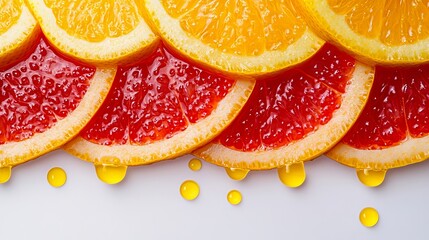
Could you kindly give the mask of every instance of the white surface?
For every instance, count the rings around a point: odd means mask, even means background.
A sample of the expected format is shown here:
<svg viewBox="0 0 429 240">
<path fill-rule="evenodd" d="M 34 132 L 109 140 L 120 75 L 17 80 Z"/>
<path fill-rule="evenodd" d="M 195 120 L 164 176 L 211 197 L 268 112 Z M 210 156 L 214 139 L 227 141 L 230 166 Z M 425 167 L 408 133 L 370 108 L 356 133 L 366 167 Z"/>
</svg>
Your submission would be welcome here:
<svg viewBox="0 0 429 240">
<path fill-rule="evenodd" d="M 222 168 L 204 162 L 200 172 L 193 172 L 187 166 L 190 156 L 146 166 L 130 168 L 125 181 L 118 185 L 110 186 L 99 181 L 92 165 L 74 158 L 61 151 L 56 151 L 29 163 L 16 167 L 11 180 L 6 184 L 0 186 L 0 239 L 176 239 L 327 239 L 332 240 L 369 239 L 428 239 L 429 207 L 429 161 L 400 169 L 389 171 L 384 184 L 380 187 L 372 189 L 364 186 L 358 182 L 354 170 L 322 157 L 306 164 L 307 180 L 304 185 L 296 189 L 287 188 L 278 180 L 276 171 L 252 172 L 244 181 L 238 182 L 229 179 Z M 182 199 L 179 193 L 179 186 L 185 179 L 195 179 L 200 185 L 200 196 L 192 202 Z M 56 166 L 64 168 L 68 175 L 68 182 L 61 188 L 53 188 L 47 183 L 46 174 L 49 169 Z M 358 218 L 360 210 L 367 206 L 372 206 L 379 210 L 380 222 L 373 228 L 367 228 L 361 225 Z M 230 205 L 225 198 L 230 189 L 239 189 L 243 195 L 243 202 L 237 206 Z"/>
</svg>

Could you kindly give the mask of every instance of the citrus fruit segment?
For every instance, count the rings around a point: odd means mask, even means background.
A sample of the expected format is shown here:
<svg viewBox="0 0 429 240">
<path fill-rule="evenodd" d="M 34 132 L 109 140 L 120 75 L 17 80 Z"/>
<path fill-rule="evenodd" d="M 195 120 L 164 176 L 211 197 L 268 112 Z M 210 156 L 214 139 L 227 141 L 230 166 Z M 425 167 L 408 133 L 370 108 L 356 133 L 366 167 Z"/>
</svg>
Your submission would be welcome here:
<svg viewBox="0 0 429 240">
<path fill-rule="evenodd" d="M 322 46 L 323 41 L 310 31 L 298 11 L 295 11 L 295 1 L 238 1 L 240 2 L 206 0 L 202 1 L 154 0 L 144 1 L 147 12 L 147 16 L 154 28 L 167 43 L 189 58 L 223 71 L 242 74 L 255 75 L 278 70 L 298 63 L 310 57 Z"/>
<path fill-rule="evenodd" d="M 90 63 L 99 64 L 112 64 L 128 62 L 132 61 L 152 51 L 157 39 L 156 35 L 152 32 L 141 16 L 142 11 L 136 1 L 126 0 L 113 1 L 91 0 L 28 0 L 28 3 L 48 40 L 57 48 L 64 53 L 68 55 Z"/>
<path fill-rule="evenodd" d="M 225 167 L 257 170 L 275 168 L 311 159 L 323 153 L 339 141 L 357 118 L 367 99 L 373 78 L 373 69 L 363 65 L 334 47 L 326 44 L 318 53 L 309 60 L 300 65 L 293 68 L 272 79 L 260 80 L 256 83 L 255 89 L 247 103 L 236 119 L 222 134 L 209 144 L 195 151 L 194 154 L 208 161 Z"/>
<path fill-rule="evenodd" d="M 326 155 L 346 165 L 360 169 L 384 170 L 425 160 L 429 155 L 429 64 L 410 67 L 376 67 L 374 85 L 368 103 L 357 121 L 340 143 Z"/>
<path fill-rule="evenodd" d="M 145 164 L 177 156 L 188 152 L 209 141 L 228 125 L 238 113 L 248 98 L 254 86 L 254 82 L 249 80 L 234 80 L 220 76 L 189 64 L 173 56 L 163 47 L 159 47 L 153 55 L 132 66 L 119 68 L 114 85 L 101 109 L 75 140 L 65 145 L 64 149 L 70 153 L 84 160 L 90 161 L 97 165 L 105 164 L 116 165 L 136 165 Z"/>
<path fill-rule="evenodd" d="M 376 62 L 384 64 L 398 64 L 424 62 L 429 60 L 429 7 L 426 1 L 422 1 L 406 0 L 402 1 L 391 0 L 383 1 L 368 1 L 354 0 L 350 1 L 334 0 L 305 0 L 300 2 L 302 9 L 302 13 L 320 36 L 325 36 L 327 40 L 333 41 L 359 56 L 367 61 Z"/>
<path fill-rule="evenodd" d="M 51 47 L 47 45 L 45 39 L 41 38 L 31 54 L 12 67 L 5 69 L 0 69 L 0 167 L 13 166 L 27 161 L 59 147 L 77 134 L 91 118 L 104 100 L 113 81 L 116 69 L 106 68 L 97 68 L 67 61 L 55 53 Z"/>
<path fill-rule="evenodd" d="M 40 30 L 36 21 L 22 0 L 0 0 L 0 67 L 9 64 L 16 59 L 18 59 L 27 52 L 26 49 L 29 44 L 35 39 L 36 39 Z"/>
</svg>

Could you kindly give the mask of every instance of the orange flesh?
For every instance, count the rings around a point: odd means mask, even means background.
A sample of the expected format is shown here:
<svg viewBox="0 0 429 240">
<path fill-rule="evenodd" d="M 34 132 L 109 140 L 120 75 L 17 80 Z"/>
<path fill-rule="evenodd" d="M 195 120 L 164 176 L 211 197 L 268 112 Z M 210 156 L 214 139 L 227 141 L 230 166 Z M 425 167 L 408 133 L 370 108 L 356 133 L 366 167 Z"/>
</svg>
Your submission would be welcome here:
<svg viewBox="0 0 429 240">
<path fill-rule="evenodd" d="M 183 30 L 213 48 L 229 53 L 246 56 L 252 56 L 259 55 L 266 51 L 279 50 L 284 50 L 302 36 L 307 27 L 302 18 L 296 10 L 294 0 L 270 1 L 264 1 L 260 0 L 250 1 L 240 0 L 236 1 L 218 0 L 187 1 L 171 0 L 160 0 L 169 15 L 178 19 Z"/>
<path fill-rule="evenodd" d="M 210 115 L 217 105 L 219 101 L 225 97 L 234 84 L 235 80 L 227 79 L 194 66 L 171 55 L 164 47 L 160 47 L 152 56 L 132 66 L 119 68 L 116 77 L 114 84 L 105 102 L 96 115 L 81 133 L 82 138 L 101 145 L 122 144 L 144 144 L 171 137 L 176 133 L 185 130 L 188 126 Z"/>
<path fill-rule="evenodd" d="M 13 25 L 17 22 L 22 12 L 22 8 L 23 2 L 20 0 L 0 0 L 0 35 L 6 32 Z"/>
<path fill-rule="evenodd" d="M 395 46 L 414 43 L 420 40 L 425 39 L 429 36 L 429 1 L 401 0 L 382 0 L 378 1 L 368 0 L 328 0 L 328 4 L 335 13 L 345 16 L 345 19 L 350 28 L 355 32 L 366 37 L 379 40 L 383 43 L 389 46 Z"/>
<path fill-rule="evenodd" d="M 139 16 L 142 10 L 140 9 L 142 4 L 136 1 L 124 0 L 44 0 L 46 6 L 50 8 L 57 20 L 57 24 L 69 34 L 82 39 L 93 42 L 99 42 L 104 40 L 108 37 L 113 38 L 125 35 L 134 30 L 139 23 Z"/>
<path fill-rule="evenodd" d="M 229 127 L 218 137 L 218 141 L 223 145 L 230 148 L 243 151 L 267 150 L 285 146 L 292 142 L 303 138 L 308 134 L 316 130 L 321 125 L 328 123 L 334 111 L 341 106 L 341 96 L 344 92 L 355 67 L 355 60 L 349 56 L 341 52 L 331 45 L 326 45 L 308 61 L 284 73 L 275 79 L 259 80 L 251 96 L 239 115 Z"/>
<path fill-rule="evenodd" d="M 43 38 L 41 39 L 34 51 L 25 59 L 8 69 L 0 69 L 0 144 L 12 141 L 20 141 L 29 138 L 35 134 L 43 132 L 50 128 L 59 120 L 64 118 L 77 107 L 80 101 L 86 92 L 92 78 L 95 72 L 95 68 L 86 66 L 65 60 L 56 54 Z"/>
<path fill-rule="evenodd" d="M 415 138 L 426 136 L 429 132 L 429 65 L 420 65 L 422 66 L 389 68 L 381 67 L 376 68 L 374 84 L 367 104 L 358 120 L 343 139 L 344 143 L 359 149 L 380 149 L 400 144 L 401 142 L 406 140 L 408 136 Z"/>
</svg>

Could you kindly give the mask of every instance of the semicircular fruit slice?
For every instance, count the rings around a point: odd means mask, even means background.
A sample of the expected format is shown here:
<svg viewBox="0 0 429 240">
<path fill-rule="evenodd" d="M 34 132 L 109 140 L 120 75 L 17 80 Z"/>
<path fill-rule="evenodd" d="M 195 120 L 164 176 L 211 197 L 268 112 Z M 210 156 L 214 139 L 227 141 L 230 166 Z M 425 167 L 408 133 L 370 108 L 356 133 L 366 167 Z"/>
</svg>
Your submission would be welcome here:
<svg viewBox="0 0 429 240">
<path fill-rule="evenodd" d="M 365 184 L 375 186 L 381 184 L 384 178 L 384 174 L 387 169 L 404 166 L 413 163 L 423 161 L 429 157 L 429 65 L 419 65 L 421 66 L 391 68 L 383 67 L 377 67 L 375 73 L 375 81 L 368 102 L 361 115 L 355 124 L 337 146 L 327 153 L 327 156 L 341 163 L 358 169 L 358 174 L 360 178 Z M 371 180 L 374 183 L 365 183 Z"/>
<path fill-rule="evenodd" d="M 20 58 L 26 53 L 27 46 L 31 44 L 31 42 L 38 37 L 40 30 L 36 21 L 22 0 L 0 0 L 0 66 L 3 66 L 10 63 L 10 62 Z"/>
<path fill-rule="evenodd" d="M 95 0 L 28 0 L 29 5 L 48 40 L 63 53 L 86 62 L 97 64 L 112 64 L 129 62 L 149 53 L 155 48 L 157 37 L 150 29 L 141 16 L 141 8 L 137 2 L 133 0 L 117 0 L 113 1 Z"/>
<path fill-rule="evenodd" d="M 76 135 L 89 121 L 101 105 L 113 81 L 116 70 L 115 68 L 96 68 L 69 61 L 56 54 L 44 38 L 40 38 L 32 53 L 15 65 L 6 69 L 0 69 L 0 168 L 8 168 L 35 158 L 49 151 L 56 149 Z"/>
<path fill-rule="evenodd" d="M 146 164 L 178 156 L 186 153 L 209 141 L 223 130 L 236 116 L 248 98 L 254 86 L 254 81 L 246 80 L 234 80 L 220 76 L 189 64 L 171 55 L 162 45 L 155 53 L 148 58 L 131 66 L 119 68 L 115 82 L 105 102 L 96 115 L 80 134 L 77 138 L 64 146 L 66 151 L 84 160 L 92 162 L 96 165 L 108 165 L 125 166 Z"/>
<path fill-rule="evenodd" d="M 302 18 L 299 12 L 295 10 L 294 1 L 244 1 L 192 0 L 188 1 L 170 0 L 148 0 L 144 2 L 147 12 L 148 19 L 164 40 L 187 57 L 223 71 L 251 75 L 257 75 L 278 70 L 296 64 L 310 57 L 323 45 L 323 41 L 311 32 Z"/>
<path fill-rule="evenodd" d="M 393 0 L 382 1 L 352 0 L 348 1 L 338 0 L 304 0 L 299 2 L 302 7 L 302 13 L 320 36 L 326 36 L 327 39 L 335 42 L 368 61 L 386 64 L 398 64 L 424 62 L 429 61 L 429 6 L 427 1 L 423 1 L 405 0 L 401 1 Z"/>
<path fill-rule="evenodd" d="M 341 52 L 332 46 L 327 44 L 309 60 L 300 65 L 293 68 L 272 79 L 262 80 L 257 81 L 255 88 L 247 103 L 233 123 L 212 142 L 194 152 L 195 155 L 215 164 L 229 168 L 257 170 L 276 168 L 298 164 L 316 157 L 326 151 L 341 139 L 357 118 L 363 108 L 370 90 L 373 79 L 372 68 L 362 65 L 349 56 Z"/>
</svg>

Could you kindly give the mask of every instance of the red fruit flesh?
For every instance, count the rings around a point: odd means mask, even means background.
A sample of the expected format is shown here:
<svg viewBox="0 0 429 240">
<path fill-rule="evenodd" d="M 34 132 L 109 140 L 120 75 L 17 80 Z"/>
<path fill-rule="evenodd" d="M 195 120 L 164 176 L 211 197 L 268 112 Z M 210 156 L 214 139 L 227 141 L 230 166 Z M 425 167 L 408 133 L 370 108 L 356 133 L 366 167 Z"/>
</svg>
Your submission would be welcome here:
<svg viewBox="0 0 429 240">
<path fill-rule="evenodd" d="M 292 142 L 301 139 L 322 125 L 326 124 L 332 117 L 334 111 L 341 106 L 341 96 L 345 91 L 355 66 L 355 59 L 341 52 L 331 45 L 326 45 L 308 61 L 284 73 L 277 78 L 258 81 L 250 98 L 236 119 L 218 138 L 219 142 L 226 147 L 242 151 L 251 151 L 272 149 L 287 145 Z"/>
<path fill-rule="evenodd" d="M 185 130 L 189 124 L 195 123 L 211 114 L 216 107 L 219 101 L 225 97 L 234 84 L 234 80 L 228 79 L 201 69 L 175 57 L 161 46 L 153 55 L 131 67 L 123 67 L 119 68 L 112 88 L 105 102 L 96 115 L 81 133 L 82 138 L 101 145 L 122 144 L 144 144 L 171 137 L 176 133 Z"/>
<path fill-rule="evenodd" d="M 399 144 L 409 136 L 414 138 L 426 136 L 429 132 L 429 65 L 421 65 L 423 66 L 389 68 L 385 67 L 376 67 L 374 84 L 367 104 L 358 120 L 342 141 L 347 144 L 356 148 L 363 149 L 380 149 Z"/>
<path fill-rule="evenodd" d="M 10 68 L 0 70 L 0 144 L 12 141 L 21 141 L 30 137 L 37 133 L 41 133 L 52 127 L 57 121 L 64 118 L 77 107 L 80 101 L 87 91 L 91 79 L 95 72 L 95 68 L 64 60 L 64 59 L 56 54 L 43 38 L 42 38 L 32 54 L 25 59 Z"/>
</svg>

